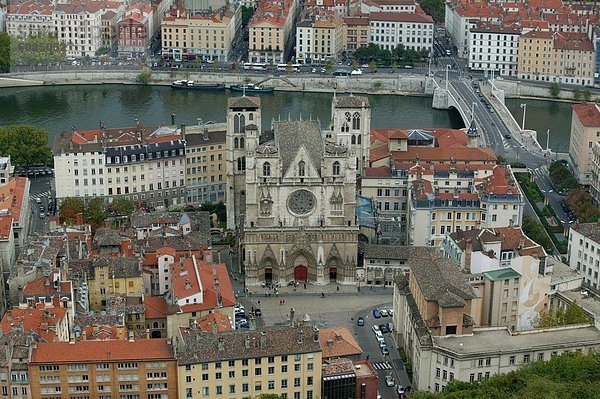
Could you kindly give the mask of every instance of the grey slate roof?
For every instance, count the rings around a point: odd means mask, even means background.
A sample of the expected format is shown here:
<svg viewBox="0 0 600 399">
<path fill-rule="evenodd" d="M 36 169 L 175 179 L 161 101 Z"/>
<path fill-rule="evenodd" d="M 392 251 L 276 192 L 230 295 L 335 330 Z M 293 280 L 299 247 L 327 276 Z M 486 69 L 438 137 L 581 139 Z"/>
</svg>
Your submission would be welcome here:
<svg viewBox="0 0 600 399">
<path fill-rule="evenodd" d="M 319 171 L 323 154 L 323 141 L 320 126 L 317 121 L 275 121 L 273 124 L 275 139 L 275 144 L 281 154 L 282 168 L 283 175 L 285 174 L 301 147 L 305 148 L 310 159 L 314 167 Z"/>
<path fill-rule="evenodd" d="M 334 100 L 334 106 L 338 108 L 360 108 L 364 105 L 366 107 L 370 108 L 369 101 L 367 97 L 363 96 L 358 96 L 350 95 L 348 96 L 337 96 Z"/>
<path fill-rule="evenodd" d="M 251 358 L 309 353 L 317 353 L 322 351 L 318 340 L 313 340 L 311 327 L 287 327 L 270 327 L 253 331 L 236 331 L 217 334 L 204 333 L 200 331 L 190 336 L 183 336 L 184 348 L 178 353 L 178 364 L 183 365 Z M 265 345 L 261 347 L 261 333 L 264 333 Z M 222 345 L 219 349 L 219 340 L 222 340 Z M 298 337 L 303 337 L 300 342 Z"/>
<path fill-rule="evenodd" d="M 433 343 L 432 337 L 428 327 L 427 326 L 420 313 L 412 292 L 410 290 L 408 280 L 404 274 L 398 274 L 395 278 L 395 283 L 400 295 L 404 296 L 410 312 L 410 318 L 413 322 L 413 327 L 418 338 L 420 345 L 426 347 L 431 347 Z"/>
<path fill-rule="evenodd" d="M 364 259 L 383 259 L 404 260 L 408 259 L 409 252 L 409 248 L 405 246 L 387 245 L 363 244 L 364 252 Z"/>
<path fill-rule="evenodd" d="M 206 136 L 201 133 L 186 133 L 185 138 L 187 147 L 196 146 L 203 146 L 208 144 L 225 143 L 226 141 L 226 131 L 210 131 Z"/>
<path fill-rule="evenodd" d="M 104 267 L 108 267 L 108 279 L 115 277 L 116 278 L 126 278 L 139 277 L 142 275 L 141 266 L 141 261 L 137 256 L 125 257 L 120 257 L 109 256 L 105 257 L 99 257 L 94 260 L 94 268 L 102 266 Z"/>
<path fill-rule="evenodd" d="M 578 223 L 574 225 L 573 224 L 572 228 L 579 233 L 592 240 L 600 244 L 600 223 Z"/>
<path fill-rule="evenodd" d="M 255 108 L 260 107 L 261 103 L 260 97 L 256 96 L 241 96 L 237 97 L 228 97 L 228 108 Z"/>
<path fill-rule="evenodd" d="M 418 285 L 427 301 L 437 301 L 441 307 L 460 307 L 465 305 L 465 300 L 474 299 L 473 289 L 469 286 L 462 272 L 455 265 L 452 260 L 443 257 L 440 251 L 435 248 L 429 247 L 417 247 L 407 263 Z"/>
</svg>

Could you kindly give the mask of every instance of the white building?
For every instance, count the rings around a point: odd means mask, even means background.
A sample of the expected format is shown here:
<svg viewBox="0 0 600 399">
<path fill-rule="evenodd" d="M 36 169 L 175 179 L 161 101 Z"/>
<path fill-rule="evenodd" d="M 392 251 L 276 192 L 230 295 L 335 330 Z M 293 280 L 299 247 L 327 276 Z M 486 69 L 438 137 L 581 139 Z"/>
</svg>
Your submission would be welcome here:
<svg viewBox="0 0 600 399">
<path fill-rule="evenodd" d="M 472 3 L 467 4 L 460 2 L 445 2 L 445 25 L 446 33 L 457 48 L 457 55 L 462 58 L 468 57 L 469 45 L 469 38 L 470 30 L 476 27 L 478 21 L 487 21 L 496 22 L 501 21 L 502 15 L 502 8 L 491 6 L 488 2 Z"/>
<path fill-rule="evenodd" d="M 600 282 L 599 278 L 600 268 L 600 223 L 580 223 L 572 226 L 569 233 L 568 250 L 567 254 L 570 268 L 580 273 L 584 278 L 584 284 L 590 288 L 596 290 L 600 289 Z"/>
<path fill-rule="evenodd" d="M 54 32 L 54 27 L 52 11 L 52 3 L 44 1 L 31 1 L 22 3 L 10 4 L 6 9 L 6 31 L 11 35 L 23 38 L 31 35 Z M 2 11 L 0 12 L 1 17 Z"/>
<path fill-rule="evenodd" d="M 364 14 L 369 14 L 373 12 L 386 12 L 409 13 L 413 13 L 417 12 L 417 3 L 413 0 L 369 0 L 365 1 L 360 1 L 360 12 Z"/>
<path fill-rule="evenodd" d="M 433 44 L 434 28 L 433 18 L 425 14 L 411 13 L 385 12 L 375 12 L 370 14 L 370 42 L 379 45 L 382 49 L 393 50 L 401 43 L 406 49 L 431 52 Z"/>
<path fill-rule="evenodd" d="M 88 56 L 92 57 L 96 55 L 96 51 L 102 46 L 102 16 L 104 7 L 102 3 L 98 4 L 90 3 L 74 3 L 70 4 L 57 4 L 52 15 L 54 22 L 54 27 L 59 40 L 66 44 L 66 52 L 67 56 L 81 57 Z"/>
<path fill-rule="evenodd" d="M 517 76 L 518 59 L 519 39 L 521 32 L 521 28 L 518 24 L 506 25 L 480 21 L 475 28 L 470 29 L 469 44 L 469 69 L 472 70 L 488 72 L 495 71 L 495 73 L 504 76 Z"/>
</svg>

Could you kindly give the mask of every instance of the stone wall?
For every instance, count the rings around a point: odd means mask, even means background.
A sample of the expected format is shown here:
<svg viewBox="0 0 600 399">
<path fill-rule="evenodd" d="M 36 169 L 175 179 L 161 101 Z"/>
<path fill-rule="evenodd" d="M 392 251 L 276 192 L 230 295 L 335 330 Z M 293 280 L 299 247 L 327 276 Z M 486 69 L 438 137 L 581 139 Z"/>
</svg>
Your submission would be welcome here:
<svg viewBox="0 0 600 399">
<path fill-rule="evenodd" d="M 533 97 L 537 98 L 552 99 L 550 93 L 549 87 L 544 84 L 538 84 L 531 82 L 525 81 L 509 80 L 506 79 L 502 80 L 495 80 L 494 85 L 499 89 L 504 90 L 506 98 Z M 577 101 L 574 96 L 575 92 L 573 88 L 569 87 L 562 86 L 557 100 Z M 592 101 L 600 99 L 600 96 L 595 89 L 587 89 L 592 91 Z M 586 88 L 581 87 L 579 88 L 580 96 L 579 100 L 583 102 L 583 93 Z"/>
</svg>

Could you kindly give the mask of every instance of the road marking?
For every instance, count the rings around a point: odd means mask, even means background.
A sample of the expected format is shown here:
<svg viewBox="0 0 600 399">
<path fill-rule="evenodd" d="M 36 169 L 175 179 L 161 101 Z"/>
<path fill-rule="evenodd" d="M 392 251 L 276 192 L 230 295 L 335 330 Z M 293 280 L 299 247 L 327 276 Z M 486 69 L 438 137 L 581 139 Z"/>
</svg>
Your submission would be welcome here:
<svg viewBox="0 0 600 399">
<path fill-rule="evenodd" d="M 388 363 L 390 362 L 379 362 L 377 363 L 372 363 L 372 366 L 377 370 L 388 370 L 392 369 L 392 366 Z"/>
</svg>

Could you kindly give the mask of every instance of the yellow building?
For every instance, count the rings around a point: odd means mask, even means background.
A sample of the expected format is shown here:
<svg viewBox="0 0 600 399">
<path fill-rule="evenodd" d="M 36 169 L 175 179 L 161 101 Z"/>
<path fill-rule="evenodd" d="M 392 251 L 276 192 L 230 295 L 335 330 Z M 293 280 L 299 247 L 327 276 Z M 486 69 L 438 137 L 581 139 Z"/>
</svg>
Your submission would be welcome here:
<svg viewBox="0 0 600 399">
<path fill-rule="evenodd" d="M 264 1 L 259 3 L 258 7 L 249 23 L 249 52 L 248 59 L 250 62 L 273 63 L 281 63 L 285 62 L 284 56 L 285 50 L 289 43 L 297 10 L 297 0 L 279 0 L 271 2 Z"/>
<path fill-rule="evenodd" d="M 89 298 L 90 310 L 97 311 L 106 310 L 107 306 L 107 300 L 109 296 L 136 296 L 144 293 L 144 287 L 140 259 L 134 256 L 118 257 L 112 257 L 109 256 L 96 258 L 93 265 L 94 271 L 93 278 L 88 279 L 89 291 Z"/>
<path fill-rule="evenodd" d="M 305 20 L 297 24 L 296 31 L 296 60 L 301 63 L 305 63 L 324 62 L 328 60 L 335 60 L 336 56 L 343 50 L 343 19 L 325 18 L 314 20 Z"/>
<path fill-rule="evenodd" d="M 554 32 L 534 30 L 521 35 L 519 42 L 518 78 L 524 79 L 583 85 L 593 85 L 595 68 L 594 48 L 593 44 L 585 34 L 573 32 Z"/>
<path fill-rule="evenodd" d="M 200 204 L 208 202 L 226 201 L 226 168 L 225 164 L 226 154 L 226 124 L 221 124 L 200 125 L 184 127 L 184 131 L 186 142 L 186 176 L 187 204 Z"/>
<path fill-rule="evenodd" d="M 172 54 L 176 60 L 184 53 L 194 54 L 203 60 L 211 60 L 225 62 L 229 61 L 232 44 L 241 25 L 241 7 L 234 11 L 227 7 L 214 11 L 206 11 L 192 15 L 177 9 L 176 14 L 163 18 L 161 25 L 162 50 L 164 54 Z"/>
<path fill-rule="evenodd" d="M 575 176 L 580 184 L 584 185 L 597 184 L 596 182 L 592 182 L 593 178 L 593 148 L 595 143 L 600 142 L 600 105 L 593 103 L 584 103 L 572 105 L 571 135 L 569 153 L 571 163 L 574 167 Z"/>
<path fill-rule="evenodd" d="M 354 51 L 358 48 L 368 46 L 370 39 L 370 23 L 368 17 L 344 17 L 343 31 L 342 44 L 345 51 Z"/>
<path fill-rule="evenodd" d="M 231 399 L 257 397 L 263 394 L 274 394 L 291 399 L 316 399 L 321 397 L 322 350 L 319 341 L 318 330 L 313 330 L 309 327 L 273 327 L 261 330 L 210 334 L 193 331 L 182 336 L 183 347 L 178 354 L 178 387 L 181 397 L 203 397 L 210 398 L 227 397 Z"/>
</svg>

